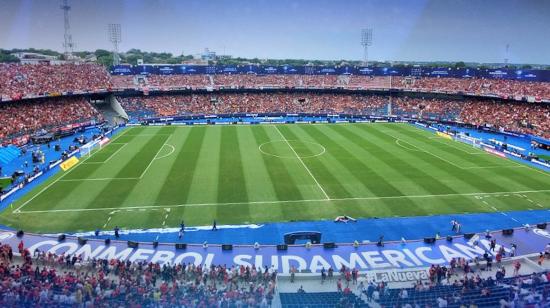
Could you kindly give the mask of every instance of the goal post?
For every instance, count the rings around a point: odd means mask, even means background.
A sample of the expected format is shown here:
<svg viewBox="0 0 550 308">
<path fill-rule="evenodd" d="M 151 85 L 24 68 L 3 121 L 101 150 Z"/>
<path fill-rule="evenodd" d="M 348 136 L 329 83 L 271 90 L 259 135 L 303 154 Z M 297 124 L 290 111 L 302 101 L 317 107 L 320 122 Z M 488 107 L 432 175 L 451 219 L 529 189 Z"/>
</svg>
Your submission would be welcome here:
<svg viewBox="0 0 550 308">
<path fill-rule="evenodd" d="M 469 136 L 463 133 L 458 133 L 460 134 L 455 135 L 455 140 L 468 144 L 469 144 L 476 148 L 481 148 L 482 144 L 482 139 Z"/>
<path fill-rule="evenodd" d="M 81 157 L 90 156 L 94 148 L 99 145 L 100 146 L 98 142 L 92 142 L 84 145 L 80 148 L 80 155 Z"/>
<path fill-rule="evenodd" d="M 80 156 L 83 157 L 87 156 L 91 156 L 94 149 L 97 149 L 97 151 L 101 150 L 104 146 L 108 144 L 110 140 L 108 137 L 102 137 L 104 138 L 94 140 L 94 141 L 87 143 L 80 148 Z"/>
</svg>

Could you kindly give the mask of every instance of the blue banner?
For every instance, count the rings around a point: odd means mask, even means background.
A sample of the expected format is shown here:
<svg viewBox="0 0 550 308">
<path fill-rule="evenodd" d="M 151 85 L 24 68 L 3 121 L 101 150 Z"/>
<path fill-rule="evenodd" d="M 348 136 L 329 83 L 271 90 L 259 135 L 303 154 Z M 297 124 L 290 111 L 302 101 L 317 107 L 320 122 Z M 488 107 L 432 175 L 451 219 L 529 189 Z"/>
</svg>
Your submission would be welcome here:
<svg viewBox="0 0 550 308">
<path fill-rule="evenodd" d="M 380 76 L 399 76 L 455 78 L 470 78 L 474 77 L 496 79 L 520 80 L 525 81 L 550 81 L 550 70 L 496 69 L 460 68 L 439 67 L 437 68 L 429 67 L 371 67 L 349 66 L 298 66 L 284 65 L 280 66 L 254 65 L 212 66 L 190 65 L 141 65 L 137 66 L 123 65 L 119 65 L 110 68 L 111 75 L 140 75 L 159 74 L 163 75 L 182 74 L 257 74 L 261 75 L 282 74 L 330 75 L 357 75 Z"/>
<path fill-rule="evenodd" d="M 422 268 L 428 267 L 433 264 L 446 265 L 454 258 L 464 258 L 468 260 L 481 257 L 486 253 L 495 256 L 501 245 L 509 256 L 515 250 L 515 256 L 533 254 L 543 251 L 550 238 L 550 234 L 546 230 L 538 229 L 526 230 L 516 229 L 513 235 L 505 235 L 501 232 L 492 232 L 491 237 L 496 240 L 497 246 L 493 252 L 490 248 L 490 239 L 484 236 L 474 235 L 470 240 L 462 236 L 454 237 L 452 241 L 445 239 L 437 240 L 432 245 L 423 241 L 391 242 L 380 246 L 375 243 L 359 244 L 338 244 L 333 248 L 326 248 L 322 245 L 313 245 L 309 247 L 302 245 L 290 245 L 282 250 L 273 245 L 257 247 L 250 245 L 236 245 L 224 250 L 221 245 L 188 245 L 183 249 L 172 244 L 160 244 L 155 248 L 152 243 L 141 243 L 131 248 L 126 241 L 112 241 L 108 245 L 102 240 L 90 240 L 80 243 L 77 238 L 69 237 L 60 242 L 55 236 L 49 236 L 26 234 L 21 238 L 17 238 L 14 231 L 0 231 L 0 241 L 4 244 L 10 244 L 16 252 L 17 246 L 21 240 L 31 253 L 37 250 L 59 254 L 80 255 L 85 259 L 91 258 L 110 259 L 178 264 L 190 262 L 207 266 L 225 264 L 229 267 L 239 265 L 272 268 L 282 273 L 288 273 L 291 267 L 295 266 L 298 270 L 309 270 L 314 273 L 330 267 L 338 271 L 343 265 L 349 268 L 356 268 L 361 271 L 372 270 L 388 270 Z M 516 249 L 512 248 L 514 243 Z"/>
</svg>

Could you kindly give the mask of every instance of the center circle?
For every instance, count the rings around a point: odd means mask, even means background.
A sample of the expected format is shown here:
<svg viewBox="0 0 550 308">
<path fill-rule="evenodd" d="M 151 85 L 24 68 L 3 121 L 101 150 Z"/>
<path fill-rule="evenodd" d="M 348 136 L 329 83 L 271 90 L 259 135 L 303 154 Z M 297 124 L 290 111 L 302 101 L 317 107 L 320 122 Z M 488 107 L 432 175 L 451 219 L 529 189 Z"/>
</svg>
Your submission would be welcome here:
<svg viewBox="0 0 550 308">
<path fill-rule="evenodd" d="M 258 148 L 260 152 L 266 155 L 281 158 L 296 158 L 297 155 L 300 158 L 310 158 L 320 156 L 326 152 L 326 148 L 320 144 L 315 142 L 298 140 L 276 140 L 263 143 Z"/>
</svg>

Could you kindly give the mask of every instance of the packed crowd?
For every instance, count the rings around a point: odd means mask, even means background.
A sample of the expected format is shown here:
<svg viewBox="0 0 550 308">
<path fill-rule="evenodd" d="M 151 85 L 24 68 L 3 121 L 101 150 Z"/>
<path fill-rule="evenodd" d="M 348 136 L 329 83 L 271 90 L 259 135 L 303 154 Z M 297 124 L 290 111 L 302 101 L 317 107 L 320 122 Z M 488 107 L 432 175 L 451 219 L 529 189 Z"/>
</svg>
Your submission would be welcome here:
<svg viewBox="0 0 550 308">
<path fill-rule="evenodd" d="M 193 88 L 203 88 L 207 87 L 218 88 L 298 88 L 302 87 L 325 88 L 335 88 L 339 87 L 352 88 L 388 88 L 391 86 L 389 77 L 379 77 L 359 76 L 343 75 L 339 76 L 333 75 L 261 75 L 239 74 L 234 75 L 224 74 L 217 75 L 149 75 L 143 79 L 144 83 L 140 86 L 165 89 L 190 87 Z M 136 86 L 136 80 L 131 76 L 112 76 L 112 81 L 115 88 L 132 88 Z"/>
<path fill-rule="evenodd" d="M 22 262 L 14 262 L 12 247 L 8 245 L 0 246 L 0 305 L 4 307 L 37 306 L 118 307 L 176 307 L 269 307 L 274 296 L 276 284 L 276 272 L 266 268 L 235 267 L 217 266 L 206 267 L 192 264 L 162 265 L 151 263 L 95 259 L 83 260 L 81 256 L 73 255 L 56 255 L 35 250 L 32 256 L 22 241 L 19 245 L 18 249 L 22 257 Z"/>
<path fill-rule="evenodd" d="M 96 64 L 73 64 L 53 65 L 43 64 L 31 65 L 9 64 L 0 64 L 0 97 L 20 98 L 29 95 L 40 95 L 46 93 L 56 93 L 82 91 L 86 91 L 110 88 L 110 76 L 103 66 Z"/>
<path fill-rule="evenodd" d="M 392 115 L 423 119 L 446 120 L 460 121 L 478 126 L 486 126 L 504 130 L 538 135 L 550 139 L 550 107 L 546 104 L 508 103 L 474 99 L 458 100 L 436 98 L 392 97 L 372 95 L 337 94 L 287 93 L 243 93 L 241 94 L 195 94 L 137 97 L 118 97 L 123 107 L 132 115 L 139 117 L 144 115 L 141 111 L 147 111 L 146 116 L 168 116 L 198 114 L 261 113 L 275 112 L 292 113 L 300 112 L 309 113 L 388 115 L 390 109 Z M 391 101 L 391 108 L 387 107 Z"/>
<path fill-rule="evenodd" d="M 530 96 L 541 99 L 550 99 L 550 83 L 522 81 L 501 79 L 465 78 L 433 78 L 425 77 L 421 78 L 401 77 L 394 77 L 392 83 L 393 87 L 398 88 L 407 88 L 433 92 L 435 91 L 458 92 L 474 93 L 480 95 L 496 95 L 502 97 L 518 97 Z"/>
<path fill-rule="evenodd" d="M 460 115 L 461 122 L 482 126 L 490 126 L 499 129 L 536 135 L 546 138 L 550 138 L 550 106 L 547 104 L 530 104 L 512 103 L 504 104 L 492 101 L 485 101 L 481 103 L 473 101 L 468 101 L 463 106 Z"/>
<path fill-rule="evenodd" d="M 342 75 L 295 75 L 291 74 L 283 75 L 272 74 L 264 75 L 242 74 L 188 75 L 149 75 L 142 78 L 133 78 L 136 76 L 110 76 L 103 66 L 96 64 L 66 64 L 58 65 L 40 64 L 36 65 L 0 64 L 0 96 L 17 98 L 27 95 L 95 90 L 99 89 L 120 88 L 148 87 L 168 89 L 173 88 L 202 88 L 206 87 L 221 88 L 263 88 L 268 87 L 289 88 L 298 87 L 335 88 L 340 87 L 356 89 L 379 88 L 390 88 L 413 89 L 427 91 L 466 92 L 471 93 L 496 95 L 502 97 L 517 97 L 530 96 L 541 99 L 550 99 L 550 83 L 497 79 L 465 78 L 405 77 Z"/>
<path fill-rule="evenodd" d="M 172 88 L 192 87 L 197 88 L 211 87 L 218 88 L 262 88 L 270 87 L 283 88 L 298 88 L 303 87 L 326 88 L 338 88 L 338 87 L 355 89 L 384 88 L 411 89 L 433 92 L 461 92 L 474 93 L 480 95 L 495 95 L 501 97 L 519 97 L 530 96 L 540 99 L 550 99 L 550 83 L 497 79 L 469 78 L 402 77 L 341 75 L 275 75 L 220 74 L 218 75 L 150 75 L 146 77 L 145 85 L 153 87 Z M 122 88 L 135 86 L 134 80 L 125 76 L 112 76 L 113 83 Z"/>
<path fill-rule="evenodd" d="M 55 98 L 26 102 L 0 103 L 0 123 L 6 123 L 0 126 L 0 140 L 23 135 L 27 135 L 42 129 L 50 129 L 62 126 L 68 124 L 79 123 L 93 120 L 102 121 L 102 116 L 84 97 L 76 98 L 67 97 L 63 98 Z"/>
<path fill-rule="evenodd" d="M 387 97 L 349 94 L 320 94 L 306 93 L 302 94 L 296 93 L 246 93 L 242 94 L 229 94 L 207 95 L 194 94 L 184 95 L 151 96 L 143 97 L 119 97 L 119 100 L 126 111 L 135 112 L 145 109 L 154 111 L 155 116 L 168 116 L 192 114 L 218 114 L 239 113 L 296 112 L 319 113 L 343 113 L 368 114 L 386 106 L 388 101 Z"/>
</svg>

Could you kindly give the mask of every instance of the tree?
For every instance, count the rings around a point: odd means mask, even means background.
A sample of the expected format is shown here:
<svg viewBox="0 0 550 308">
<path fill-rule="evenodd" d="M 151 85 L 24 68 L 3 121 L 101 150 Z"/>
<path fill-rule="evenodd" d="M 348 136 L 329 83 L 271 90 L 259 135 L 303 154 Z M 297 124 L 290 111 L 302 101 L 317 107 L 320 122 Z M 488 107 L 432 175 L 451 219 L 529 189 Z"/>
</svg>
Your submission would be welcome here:
<svg viewBox="0 0 550 308">
<path fill-rule="evenodd" d="M 101 56 L 97 56 L 97 62 L 107 67 L 111 66 L 113 62 L 113 57 L 111 53 L 107 53 L 109 54 L 102 54 Z"/>
<path fill-rule="evenodd" d="M 0 62 L 5 63 L 15 63 L 20 62 L 19 58 L 10 54 L 6 54 L 2 52 L 1 54 L 0 52 Z"/>
<path fill-rule="evenodd" d="M 458 61 L 460 62 L 456 62 L 454 66 L 456 68 L 465 68 L 466 66 L 466 64 L 462 61 Z"/>
<path fill-rule="evenodd" d="M 111 52 L 107 50 L 101 49 L 97 49 L 94 53 L 98 59 L 101 57 L 105 57 L 112 54 L 111 53 Z"/>
</svg>

